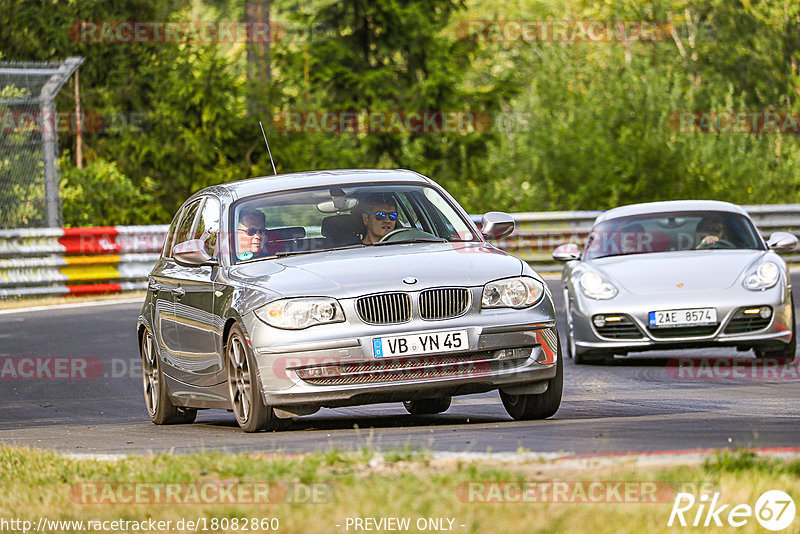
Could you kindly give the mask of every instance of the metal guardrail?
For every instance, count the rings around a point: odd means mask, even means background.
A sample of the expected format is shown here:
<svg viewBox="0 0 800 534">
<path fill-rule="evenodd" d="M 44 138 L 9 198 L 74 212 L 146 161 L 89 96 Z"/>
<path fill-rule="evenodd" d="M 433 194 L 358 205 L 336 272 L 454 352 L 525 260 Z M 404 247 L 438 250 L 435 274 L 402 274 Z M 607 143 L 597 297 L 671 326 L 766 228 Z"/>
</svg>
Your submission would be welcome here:
<svg viewBox="0 0 800 534">
<path fill-rule="evenodd" d="M 89 228 L 0 230 L 0 298 L 46 295 L 104 293 L 146 289 L 148 275 L 158 258 L 168 227 L 160 226 L 124 226 Z M 554 211 L 512 214 L 516 222 L 515 232 L 495 244 L 528 262 L 536 269 L 543 272 L 559 272 L 563 265 L 553 261 L 551 255 L 554 248 L 564 243 L 572 242 L 582 245 L 600 211 Z M 800 235 L 800 204 L 744 206 L 764 236 L 780 229 Z M 788 262 L 800 262 L 800 254 L 793 252 L 782 255 Z M 473 221 L 480 223 L 481 215 L 472 215 Z"/>
<path fill-rule="evenodd" d="M 0 298 L 47 295 L 109 293 L 145 289 L 148 274 L 157 260 L 163 244 L 168 226 L 118 226 L 114 227 L 0 230 Z"/>
</svg>

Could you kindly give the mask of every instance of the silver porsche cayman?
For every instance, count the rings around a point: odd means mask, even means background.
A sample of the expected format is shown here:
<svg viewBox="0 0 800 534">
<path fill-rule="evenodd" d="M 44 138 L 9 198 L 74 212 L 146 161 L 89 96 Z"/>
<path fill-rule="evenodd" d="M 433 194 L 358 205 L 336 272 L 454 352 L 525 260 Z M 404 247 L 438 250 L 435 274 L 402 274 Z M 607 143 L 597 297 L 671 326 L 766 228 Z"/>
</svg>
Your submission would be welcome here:
<svg viewBox="0 0 800 534">
<path fill-rule="evenodd" d="M 149 278 L 149 290 L 138 321 L 146 409 L 155 424 L 194 422 L 198 409 L 229 409 L 245 432 L 282 428 L 293 417 L 311 414 L 322 408 L 385 402 L 403 402 L 410 414 L 434 414 L 448 410 L 452 396 L 498 390 L 508 413 L 515 419 L 547 418 L 556 412 L 561 402 L 563 371 L 552 299 L 542 279 L 527 264 L 487 243 L 486 237 L 500 238 L 514 230 L 513 218 L 497 211 L 485 214 L 479 232 L 459 204 L 435 182 L 412 171 L 355 170 L 299 173 L 252 179 L 203 189 L 189 198 L 174 217 L 161 255 Z"/>
<path fill-rule="evenodd" d="M 600 361 L 638 351 L 728 346 L 785 361 L 794 359 L 796 349 L 795 320 L 790 279 L 786 264 L 775 252 L 795 249 L 798 241 L 794 235 L 776 231 L 765 243 L 746 211 L 732 204 L 715 201 L 668 201 L 625 206 L 606 211 L 596 219 L 582 252 L 576 243 L 563 244 L 553 252 L 554 259 L 566 262 L 562 278 L 568 333 L 568 352 L 575 362 Z"/>
</svg>

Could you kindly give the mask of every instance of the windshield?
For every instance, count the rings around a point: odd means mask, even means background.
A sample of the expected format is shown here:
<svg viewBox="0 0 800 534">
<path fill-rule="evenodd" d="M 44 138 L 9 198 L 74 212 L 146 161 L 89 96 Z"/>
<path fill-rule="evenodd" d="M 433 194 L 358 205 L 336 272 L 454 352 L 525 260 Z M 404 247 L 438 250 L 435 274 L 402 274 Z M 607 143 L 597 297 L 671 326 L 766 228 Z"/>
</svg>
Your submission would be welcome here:
<svg viewBox="0 0 800 534">
<path fill-rule="evenodd" d="M 705 211 L 707 212 L 681 212 L 659 213 L 618 218 L 604 221 L 593 228 L 587 240 L 583 259 L 588 260 L 610 256 L 677 251 L 719 249 L 765 249 L 764 244 L 750 220 L 740 214 L 725 212 Z"/>
<path fill-rule="evenodd" d="M 233 226 L 236 230 L 233 240 L 234 263 L 270 257 L 317 252 L 336 249 L 415 242 L 479 241 L 469 223 L 461 217 L 455 207 L 435 189 L 426 185 L 382 183 L 334 186 L 283 192 L 239 200 L 232 208 Z"/>
</svg>

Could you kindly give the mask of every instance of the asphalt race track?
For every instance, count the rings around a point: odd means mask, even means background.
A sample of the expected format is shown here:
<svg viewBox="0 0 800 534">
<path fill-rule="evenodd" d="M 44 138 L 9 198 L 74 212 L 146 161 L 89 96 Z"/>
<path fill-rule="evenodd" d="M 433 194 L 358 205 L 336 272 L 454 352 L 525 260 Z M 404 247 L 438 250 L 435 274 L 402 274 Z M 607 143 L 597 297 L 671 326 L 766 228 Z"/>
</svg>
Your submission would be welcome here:
<svg viewBox="0 0 800 534">
<path fill-rule="evenodd" d="M 316 415 L 295 419 L 289 432 L 252 434 L 241 433 L 232 414 L 221 410 L 200 411 L 197 424 L 180 426 L 155 426 L 148 420 L 142 395 L 135 321 L 141 305 L 134 303 L 0 314 L 0 442 L 53 449 L 73 453 L 111 453 L 186 452 L 202 450 L 295 452 L 370 447 L 385 449 L 424 448 L 447 452 L 551 452 L 568 454 L 734 447 L 797 447 L 800 443 L 800 372 L 797 360 L 784 370 L 768 369 L 754 363 L 752 353 L 737 353 L 733 350 L 670 351 L 645 358 L 622 360 L 606 366 L 577 366 L 570 360 L 565 361 L 565 391 L 560 411 L 548 421 L 514 422 L 507 415 L 496 392 L 456 398 L 449 412 L 435 416 L 410 416 L 400 404 L 321 410 Z M 677 358 L 705 358 L 706 368 L 699 367 L 701 361 L 681 369 L 674 365 Z M 562 307 L 556 279 L 549 282 L 560 315 Z M 25 379 L 16 374 L 21 371 L 35 376 Z M 20 358 L 34 360 L 22 366 Z"/>
</svg>

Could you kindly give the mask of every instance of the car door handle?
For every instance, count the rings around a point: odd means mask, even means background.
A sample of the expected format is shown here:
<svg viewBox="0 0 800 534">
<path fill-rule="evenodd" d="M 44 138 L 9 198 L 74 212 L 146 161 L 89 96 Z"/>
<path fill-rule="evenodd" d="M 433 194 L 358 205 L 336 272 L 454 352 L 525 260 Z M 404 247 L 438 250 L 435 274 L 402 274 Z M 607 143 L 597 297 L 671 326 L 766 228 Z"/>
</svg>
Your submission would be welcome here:
<svg viewBox="0 0 800 534">
<path fill-rule="evenodd" d="M 175 297 L 180 298 L 184 296 L 185 295 L 185 291 L 182 287 L 177 287 L 171 290 L 172 293 Z"/>
</svg>

